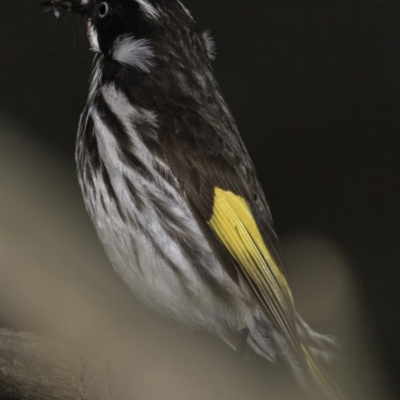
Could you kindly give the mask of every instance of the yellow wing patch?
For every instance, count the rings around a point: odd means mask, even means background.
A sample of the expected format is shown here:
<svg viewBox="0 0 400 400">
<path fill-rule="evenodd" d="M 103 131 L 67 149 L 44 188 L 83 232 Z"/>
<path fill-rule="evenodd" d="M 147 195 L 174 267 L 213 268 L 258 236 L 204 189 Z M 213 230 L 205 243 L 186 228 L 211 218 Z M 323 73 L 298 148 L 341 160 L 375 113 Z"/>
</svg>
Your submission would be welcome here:
<svg viewBox="0 0 400 400">
<path fill-rule="evenodd" d="M 328 394 L 330 399 L 337 400 L 343 398 L 333 387 L 318 366 L 307 348 L 298 337 L 295 325 L 295 317 L 293 299 L 286 277 L 273 258 L 264 241 L 248 202 L 242 197 L 231 192 L 217 187 L 214 193 L 213 213 L 209 224 L 241 269 L 259 298 L 276 323 L 284 337 L 286 338 L 304 371 L 312 376 L 321 388 Z"/>
<path fill-rule="evenodd" d="M 226 247 L 231 255 L 239 264 L 243 268 L 245 273 L 254 283 L 259 290 L 267 296 L 272 290 L 279 299 L 283 308 L 292 308 L 293 301 L 291 292 L 285 276 L 277 265 L 266 246 L 248 203 L 245 199 L 229 191 L 216 187 L 214 197 L 213 215 L 209 221 L 211 227 Z M 286 299 L 280 298 L 283 292 Z"/>
</svg>

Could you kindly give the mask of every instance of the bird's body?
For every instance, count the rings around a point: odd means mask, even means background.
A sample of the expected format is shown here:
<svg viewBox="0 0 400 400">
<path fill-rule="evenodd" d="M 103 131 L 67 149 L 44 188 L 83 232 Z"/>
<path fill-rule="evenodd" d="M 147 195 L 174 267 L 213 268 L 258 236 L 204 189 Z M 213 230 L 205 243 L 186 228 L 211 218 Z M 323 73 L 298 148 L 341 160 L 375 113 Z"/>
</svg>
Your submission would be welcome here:
<svg viewBox="0 0 400 400">
<path fill-rule="evenodd" d="M 162 153 L 160 140 L 158 136 L 159 128 L 155 114 L 133 103 L 119 93 L 116 100 L 116 88 L 112 85 L 103 89 L 82 117 L 82 124 L 78 138 L 77 157 L 80 180 L 86 204 L 101 239 L 114 266 L 126 282 L 141 299 L 151 306 L 195 326 L 206 326 L 213 331 L 221 332 L 229 326 L 239 325 L 237 310 L 222 299 L 233 296 L 238 287 L 223 270 L 213 253 L 187 203 L 183 201 L 178 182 Z M 216 291 L 214 285 L 218 282 L 221 291 Z M 152 152 L 147 146 L 151 142 Z M 160 147 L 156 153 L 154 146 Z M 125 140 L 131 143 L 120 143 Z"/>
<path fill-rule="evenodd" d="M 113 81 L 103 86 L 100 77 L 108 63 L 103 59 L 98 62 L 93 75 L 92 90 L 93 95 L 82 118 L 77 144 L 77 157 L 79 176 L 87 207 L 109 256 L 118 272 L 139 297 L 152 307 L 163 311 L 192 325 L 205 326 L 216 332 L 223 332 L 229 325 L 244 328 L 245 324 L 241 321 L 236 307 L 223 299 L 245 296 L 238 292 L 238 286 L 222 268 L 204 236 L 189 205 L 182 195 L 178 179 L 172 170 L 164 153 L 162 140 L 167 140 L 175 125 L 192 129 L 191 121 L 198 119 L 199 136 L 203 126 L 210 127 L 208 111 L 202 106 L 205 99 L 196 99 L 193 86 L 201 84 L 191 70 L 183 68 L 176 73 L 173 96 L 155 97 L 146 95 L 146 83 L 141 70 L 130 71 L 129 80 L 136 79 L 130 86 L 123 78 L 119 84 Z M 224 108 L 227 120 L 234 126 L 233 121 L 220 96 L 220 107 Z M 151 88 L 150 93 L 172 90 L 169 88 Z M 194 84 L 183 84 L 182 77 L 191 78 Z M 211 84 L 215 85 L 211 71 L 207 72 Z M 213 95 L 220 95 L 214 85 Z M 127 219 L 134 225 L 127 225 Z M 160 86 L 165 84 L 161 78 Z"/>
<path fill-rule="evenodd" d="M 191 326 L 202 327 L 217 334 L 234 347 L 238 344 L 233 338 L 248 330 L 247 344 L 256 353 L 270 360 L 282 357 L 289 361 L 300 381 L 307 387 L 320 387 L 331 400 L 340 398 L 317 365 L 316 357 L 326 358 L 324 347 L 330 340 L 312 331 L 297 314 L 281 260 L 279 247 L 271 216 L 253 165 L 239 134 L 233 118 L 219 91 L 211 66 L 212 50 L 210 38 L 198 32 L 193 17 L 178 0 L 82 0 L 82 2 L 57 2 L 57 7 L 78 6 L 78 12 L 87 15 L 88 31 L 92 49 L 100 54 L 94 70 L 88 102 L 80 122 L 76 154 L 79 179 L 88 211 L 115 269 L 133 291 L 150 306 Z"/>
</svg>

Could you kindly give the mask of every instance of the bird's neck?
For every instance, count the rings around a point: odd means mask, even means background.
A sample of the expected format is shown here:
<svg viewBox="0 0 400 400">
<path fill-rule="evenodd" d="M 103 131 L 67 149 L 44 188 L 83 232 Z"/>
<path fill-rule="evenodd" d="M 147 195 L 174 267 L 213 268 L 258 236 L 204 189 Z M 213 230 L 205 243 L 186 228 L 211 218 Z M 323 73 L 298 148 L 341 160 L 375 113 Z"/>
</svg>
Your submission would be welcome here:
<svg viewBox="0 0 400 400">
<path fill-rule="evenodd" d="M 135 67 L 123 65 L 110 58 L 102 57 L 95 66 L 92 79 L 91 90 L 92 95 L 103 87 L 109 85 L 114 85 L 116 89 L 121 91 L 129 98 L 132 103 L 150 110 L 155 110 L 166 106 L 179 105 L 189 108 L 204 105 L 210 97 L 215 97 L 217 86 L 209 64 L 200 68 L 187 63 L 183 64 L 166 59 L 155 58 L 150 70 L 146 72 Z"/>
</svg>

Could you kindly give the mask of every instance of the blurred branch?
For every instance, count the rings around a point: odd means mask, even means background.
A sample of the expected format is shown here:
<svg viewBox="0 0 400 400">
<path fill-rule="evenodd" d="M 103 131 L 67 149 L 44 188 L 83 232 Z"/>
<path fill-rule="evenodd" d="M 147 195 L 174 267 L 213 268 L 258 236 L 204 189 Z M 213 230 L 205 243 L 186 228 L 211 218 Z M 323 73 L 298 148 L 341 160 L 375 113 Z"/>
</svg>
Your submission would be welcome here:
<svg viewBox="0 0 400 400">
<path fill-rule="evenodd" d="M 109 359 L 103 355 L 96 355 L 96 363 L 86 363 L 82 380 L 82 373 L 83 361 L 88 354 L 83 349 L 28 333 L 17 333 L 4 329 L 0 329 L 0 398 L 6 397 L 24 400 L 96 400 L 116 400 L 129 399 L 124 393 L 121 377 L 111 376 Z"/>
</svg>

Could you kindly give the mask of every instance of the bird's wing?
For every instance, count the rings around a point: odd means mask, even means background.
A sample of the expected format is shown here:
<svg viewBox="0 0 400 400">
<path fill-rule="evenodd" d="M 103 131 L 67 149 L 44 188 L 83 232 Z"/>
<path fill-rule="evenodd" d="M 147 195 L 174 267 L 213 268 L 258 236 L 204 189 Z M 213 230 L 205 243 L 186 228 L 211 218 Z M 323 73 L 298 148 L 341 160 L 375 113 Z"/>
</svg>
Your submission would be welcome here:
<svg viewBox="0 0 400 400">
<path fill-rule="evenodd" d="M 263 192 L 258 182 L 253 165 L 236 129 L 235 124 L 227 112 L 221 113 L 213 121 L 211 116 L 186 109 L 167 112 L 160 126 L 164 127 L 160 133 L 165 155 L 180 185 L 182 192 L 190 206 L 211 247 L 229 274 L 235 279 L 235 274 L 242 276 L 275 327 L 285 340 L 294 359 L 301 379 L 307 387 L 312 381 L 333 399 L 340 398 L 327 378 L 315 361 L 312 355 L 300 338 L 296 326 L 296 314 L 292 296 L 282 264 L 279 247 L 272 220 Z M 311 380 L 305 383 L 303 374 Z"/>
<path fill-rule="evenodd" d="M 214 125 L 209 117 L 204 117 L 198 113 L 186 110 L 185 112 L 168 112 L 169 118 L 160 124 L 166 130 L 160 133 L 168 162 L 180 184 L 182 190 L 209 242 L 214 249 L 217 241 L 223 248 L 224 265 L 229 264 L 227 257 L 233 261 L 237 271 L 245 280 L 278 330 L 291 345 L 292 350 L 301 352 L 295 324 L 295 312 L 291 293 L 281 261 L 276 236 L 269 211 L 262 191 L 258 183 L 253 166 L 233 123 L 229 118 L 216 121 Z"/>
</svg>

